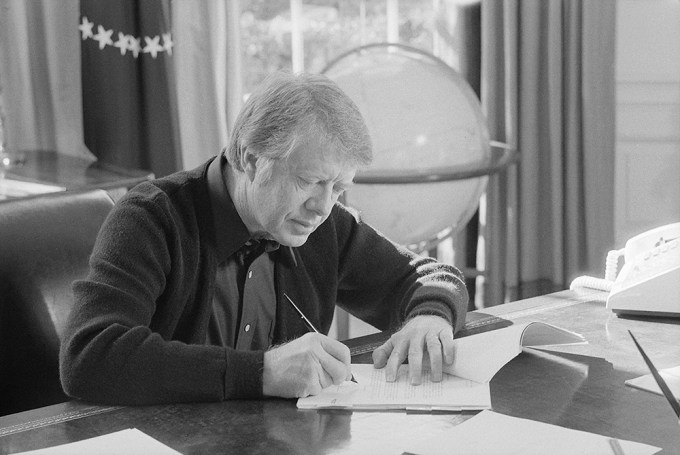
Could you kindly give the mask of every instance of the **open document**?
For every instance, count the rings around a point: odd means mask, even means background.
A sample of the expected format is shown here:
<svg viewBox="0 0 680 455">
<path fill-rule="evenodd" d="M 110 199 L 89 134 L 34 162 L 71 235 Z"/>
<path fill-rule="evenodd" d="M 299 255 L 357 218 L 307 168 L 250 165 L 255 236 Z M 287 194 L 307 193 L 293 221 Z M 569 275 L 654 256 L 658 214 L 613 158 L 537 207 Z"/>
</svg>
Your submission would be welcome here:
<svg viewBox="0 0 680 455">
<path fill-rule="evenodd" d="M 347 381 L 337 386 L 331 386 L 325 389 L 318 395 L 299 399 L 297 403 L 298 408 L 306 409 L 325 408 L 349 408 L 357 410 L 387 410 L 391 409 L 428 410 L 464 410 L 485 409 L 491 407 L 489 383 L 480 383 L 445 374 L 441 382 L 432 382 L 428 371 L 424 367 L 422 384 L 415 386 L 411 385 L 408 378 L 408 365 L 401 365 L 398 371 L 397 379 L 393 382 L 386 382 L 384 369 L 376 369 L 370 364 L 352 364 L 352 370 L 357 383 Z"/>
<path fill-rule="evenodd" d="M 319 395 L 298 399 L 297 408 L 309 409 L 330 408 L 368 409 L 373 410 L 386 409 L 463 410 L 487 409 L 491 407 L 489 381 L 504 365 L 521 352 L 523 347 L 534 347 L 565 344 L 584 343 L 584 339 L 581 335 L 541 322 L 529 322 L 454 340 L 455 359 L 453 364 L 444 368 L 445 373 L 442 382 L 431 382 L 426 361 L 423 366 L 423 376 L 421 385 L 411 385 L 408 379 L 408 365 L 402 365 L 398 372 L 397 380 L 393 383 L 386 382 L 383 369 L 376 369 L 371 365 L 352 364 L 352 371 L 358 383 L 346 382 L 338 386 L 334 385 L 324 389 Z"/>
</svg>

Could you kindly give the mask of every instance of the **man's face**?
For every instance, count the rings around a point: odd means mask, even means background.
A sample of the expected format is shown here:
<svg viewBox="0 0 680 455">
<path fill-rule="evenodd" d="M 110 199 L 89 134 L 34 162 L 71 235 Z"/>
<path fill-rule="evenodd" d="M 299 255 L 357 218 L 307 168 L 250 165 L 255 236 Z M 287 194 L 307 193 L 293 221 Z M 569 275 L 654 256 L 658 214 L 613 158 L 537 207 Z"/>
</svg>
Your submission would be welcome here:
<svg viewBox="0 0 680 455">
<path fill-rule="evenodd" d="M 327 219 L 333 206 L 343 192 L 351 186 L 357 168 L 337 161 L 332 150 L 323 150 L 329 146 L 313 137 L 296 146 L 287 160 L 274 160 L 271 164 L 271 176 L 267 179 L 260 159 L 255 165 L 255 175 L 249 186 L 248 207 L 257 231 L 278 242 L 283 245 L 297 247 L 305 243 L 309 235 L 322 223 Z"/>
</svg>

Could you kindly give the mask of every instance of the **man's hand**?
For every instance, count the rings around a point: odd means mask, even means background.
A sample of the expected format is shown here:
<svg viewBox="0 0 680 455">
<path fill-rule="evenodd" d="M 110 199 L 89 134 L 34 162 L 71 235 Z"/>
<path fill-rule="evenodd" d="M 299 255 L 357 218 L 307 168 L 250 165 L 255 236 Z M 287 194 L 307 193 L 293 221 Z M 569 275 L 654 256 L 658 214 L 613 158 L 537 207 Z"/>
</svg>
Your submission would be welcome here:
<svg viewBox="0 0 680 455">
<path fill-rule="evenodd" d="M 422 363 L 424 356 L 429 356 L 432 381 L 439 382 L 442 378 L 442 360 L 449 366 L 453 363 L 454 356 L 453 335 L 453 330 L 450 324 L 444 319 L 438 316 L 423 315 L 414 317 L 387 341 L 373 352 L 374 368 L 386 368 L 385 374 L 386 380 L 391 382 L 395 380 L 399 366 L 408 358 L 410 384 L 421 384 Z"/>
<path fill-rule="evenodd" d="M 351 378 L 349 348 L 343 344 L 324 335 L 311 332 L 297 339 L 269 350 L 264 355 L 263 386 L 263 394 L 267 396 L 275 396 L 287 398 L 293 398 L 304 397 L 317 394 L 323 389 L 333 384 L 337 385 Z"/>
</svg>

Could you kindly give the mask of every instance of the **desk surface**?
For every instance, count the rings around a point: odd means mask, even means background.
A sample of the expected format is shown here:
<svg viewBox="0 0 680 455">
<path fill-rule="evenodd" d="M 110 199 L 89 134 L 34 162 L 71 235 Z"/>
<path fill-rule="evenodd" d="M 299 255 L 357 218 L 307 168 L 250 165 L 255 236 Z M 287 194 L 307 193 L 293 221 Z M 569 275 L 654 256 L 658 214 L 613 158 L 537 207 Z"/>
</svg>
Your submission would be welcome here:
<svg viewBox="0 0 680 455">
<path fill-rule="evenodd" d="M 562 347 L 557 350 L 523 352 L 499 371 L 491 382 L 492 409 L 497 412 L 662 447 L 662 454 L 680 454 L 680 428 L 673 412 L 663 397 L 626 386 L 623 381 L 648 373 L 626 330 L 631 329 L 659 369 L 680 365 L 680 319 L 621 318 L 604 309 L 603 292 L 563 292 L 498 306 L 470 314 L 463 335 L 533 320 L 548 322 L 582 334 L 589 341 L 587 345 Z M 127 428 L 135 427 L 184 454 L 207 453 L 356 454 L 399 454 L 410 437 L 440 431 L 454 426 L 473 416 L 477 412 L 449 413 L 364 412 L 297 410 L 294 400 L 268 400 L 138 407 L 104 407 L 73 401 L 0 418 L 0 453 L 41 448 L 96 436 Z M 376 338 L 365 337 L 348 342 L 354 353 Z M 369 361 L 369 353 L 356 355 L 355 361 Z"/>
<path fill-rule="evenodd" d="M 21 162 L 8 170 L 6 174 L 6 178 L 63 187 L 70 190 L 130 188 L 136 184 L 153 177 L 152 173 L 148 171 L 122 168 L 101 162 L 62 154 L 53 151 L 39 150 L 20 151 Z"/>
</svg>

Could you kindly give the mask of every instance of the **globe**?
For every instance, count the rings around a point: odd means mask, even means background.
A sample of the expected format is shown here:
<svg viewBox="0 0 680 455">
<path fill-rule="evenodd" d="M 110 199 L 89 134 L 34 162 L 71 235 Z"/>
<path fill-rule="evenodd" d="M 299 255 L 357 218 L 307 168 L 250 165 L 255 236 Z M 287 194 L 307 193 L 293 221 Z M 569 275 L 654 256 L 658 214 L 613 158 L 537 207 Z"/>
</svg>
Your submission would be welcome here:
<svg viewBox="0 0 680 455">
<path fill-rule="evenodd" d="M 357 104 L 368 126 L 374 144 L 374 161 L 368 169 L 357 174 L 356 183 L 346 194 L 345 203 L 359 210 L 362 219 L 396 242 L 423 250 L 417 246 L 438 241 L 464 226 L 475 211 L 486 185 L 487 176 L 453 180 L 445 177 L 432 182 L 433 176 L 487 161 L 490 156 L 489 133 L 476 96 L 466 81 L 443 61 L 425 52 L 402 45 L 378 44 L 360 47 L 340 56 L 324 69 L 323 73 L 336 82 Z M 362 181 L 373 181 L 369 177 L 383 176 L 380 183 L 363 184 Z"/>
</svg>

